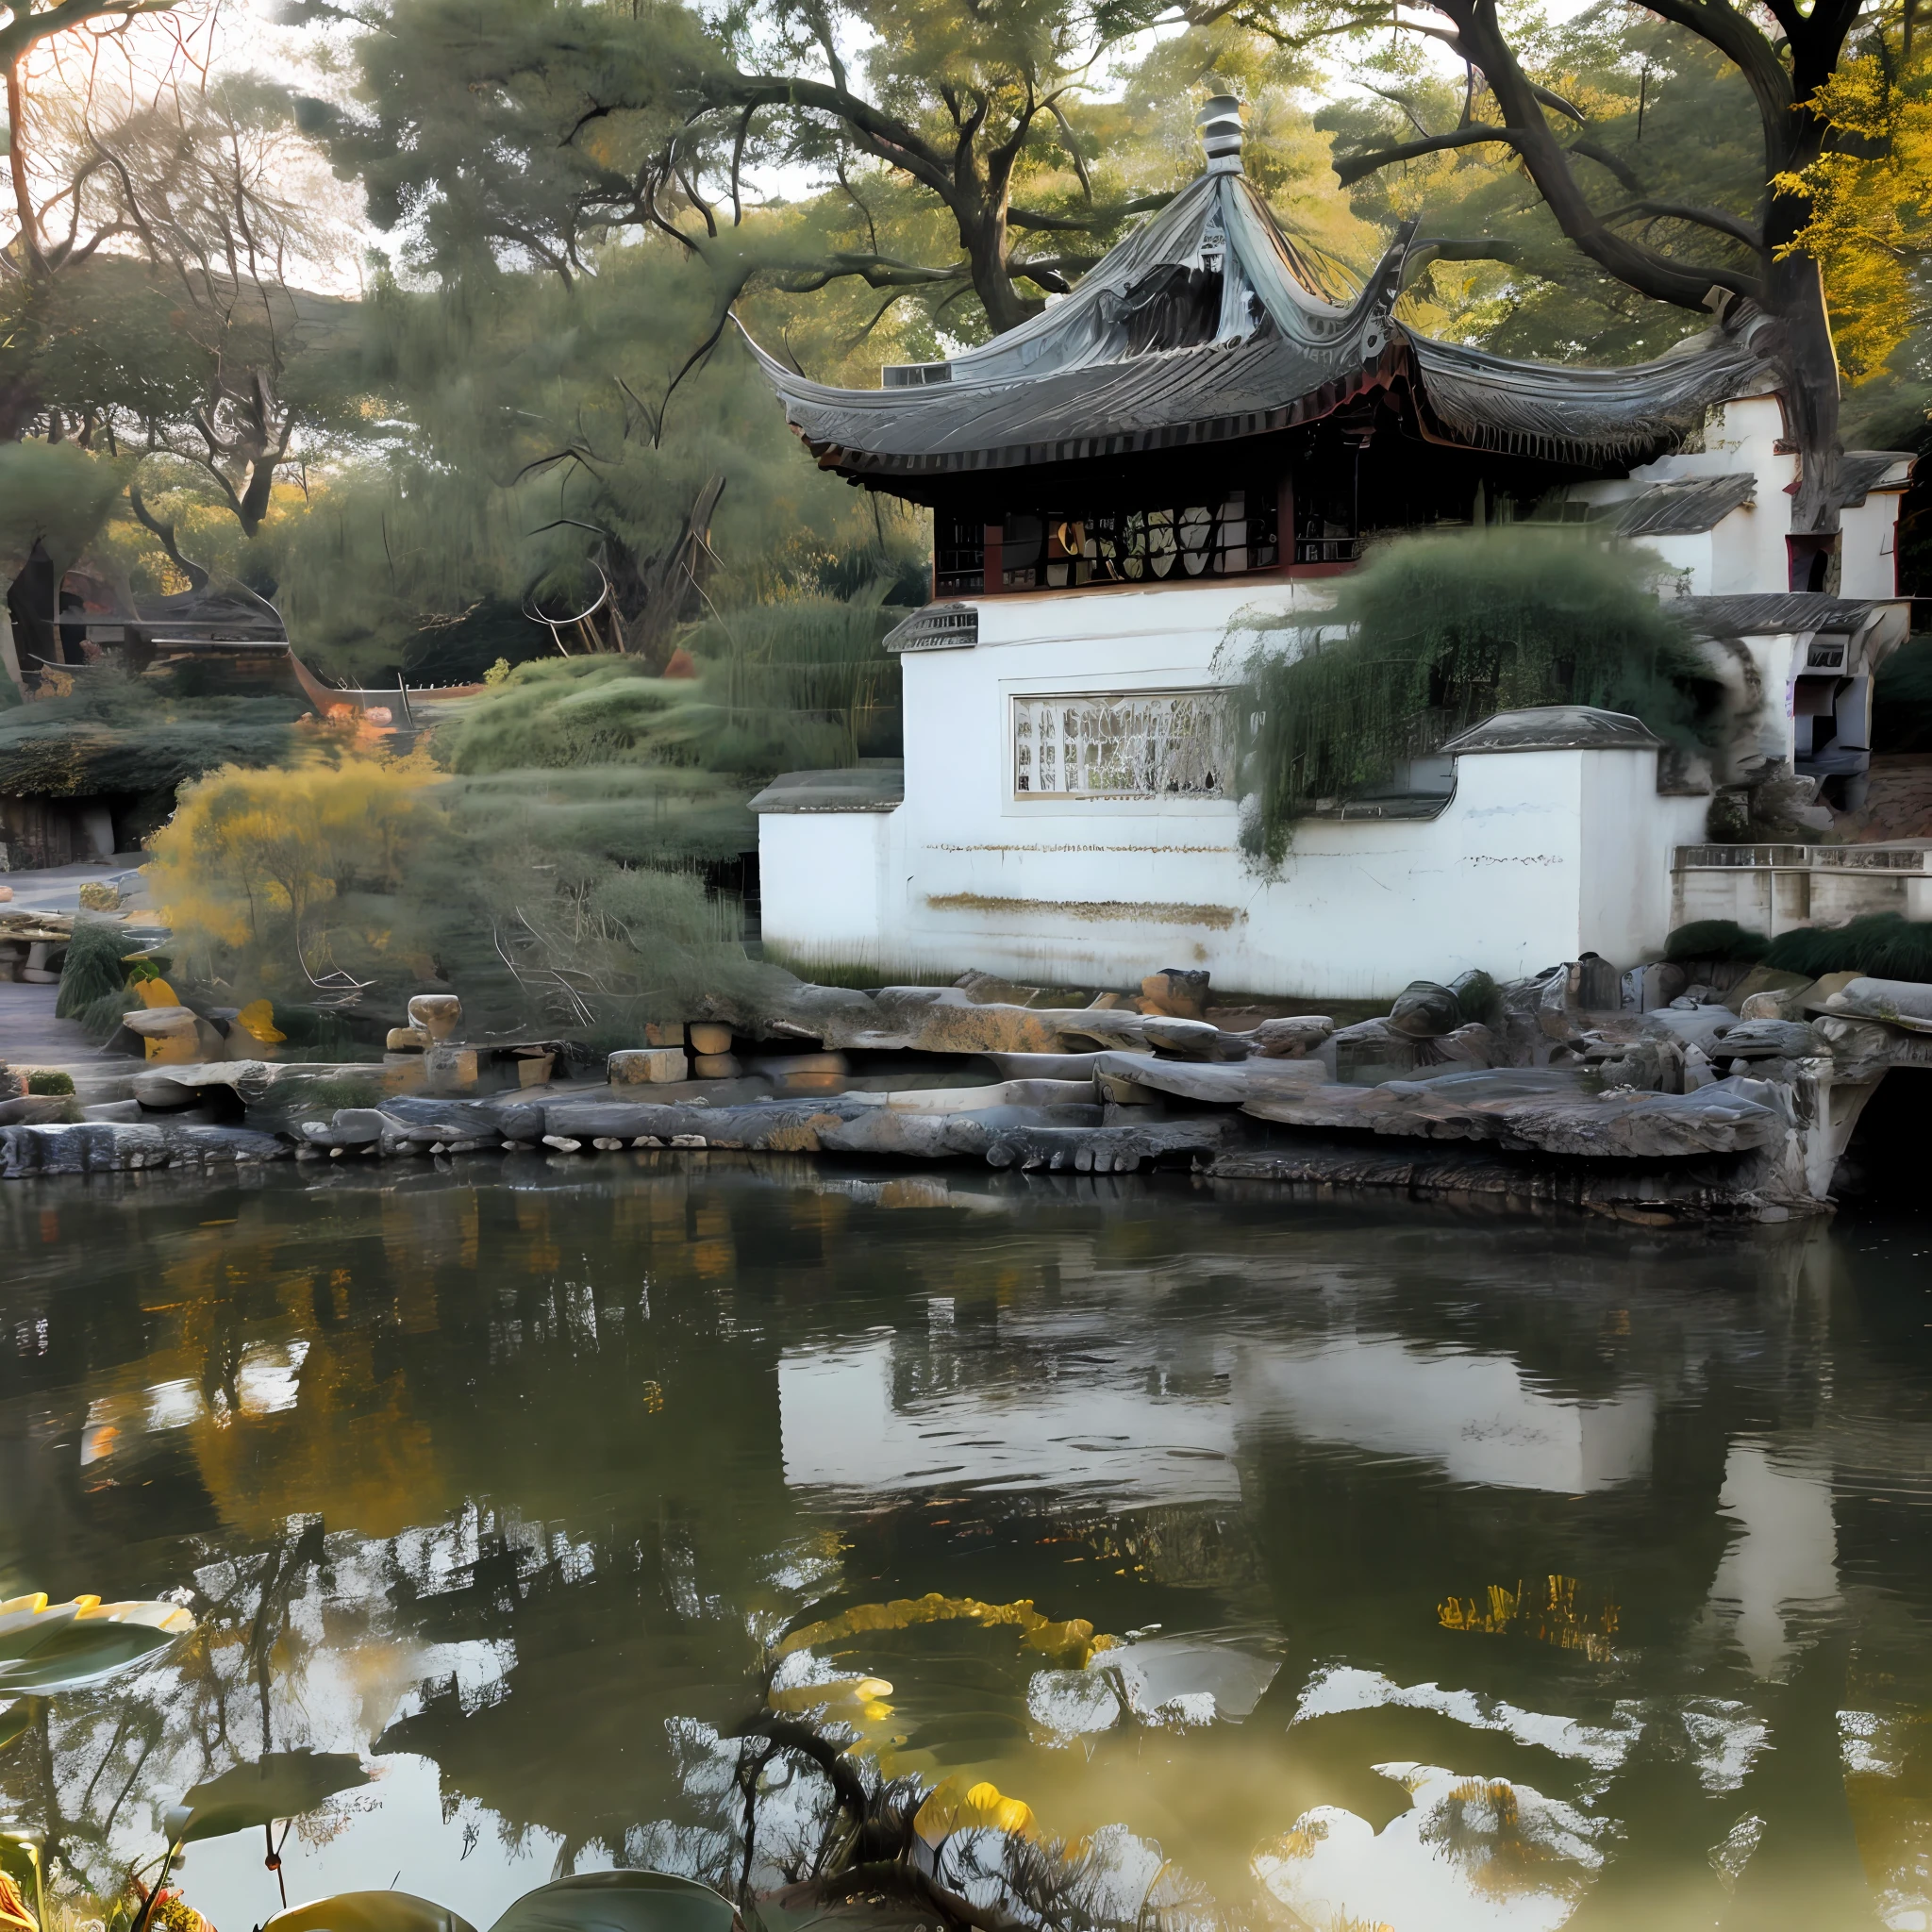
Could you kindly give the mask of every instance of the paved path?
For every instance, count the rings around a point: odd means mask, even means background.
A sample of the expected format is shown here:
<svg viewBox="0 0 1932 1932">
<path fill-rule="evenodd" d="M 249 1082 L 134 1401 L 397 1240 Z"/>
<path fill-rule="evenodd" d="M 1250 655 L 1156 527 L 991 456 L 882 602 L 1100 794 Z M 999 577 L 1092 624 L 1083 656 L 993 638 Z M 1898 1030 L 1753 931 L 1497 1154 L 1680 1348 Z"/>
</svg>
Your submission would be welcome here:
<svg viewBox="0 0 1932 1932">
<path fill-rule="evenodd" d="M 58 986 L 0 982 L 0 1065 L 64 1065 L 98 1058 L 98 1052 L 77 1022 L 57 1018 L 55 1012 Z"/>
<path fill-rule="evenodd" d="M 75 1021 L 56 1018 L 58 986 L 0 981 L 0 1065 L 24 1066 L 56 1065 L 72 1067 L 105 1058 Z M 0 885 L 12 889 L 11 902 L 0 902 L 0 910 L 76 911 L 82 884 L 110 879 L 121 886 L 125 905 L 138 913 L 148 906 L 144 881 L 135 870 L 143 854 L 119 854 L 111 864 L 85 863 L 55 869 L 0 874 Z M 112 1064 L 122 1066 L 123 1057 L 115 1056 Z"/>
<path fill-rule="evenodd" d="M 50 870 L 0 873 L 0 885 L 10 889 L 13 896 L 7 909 L 69 911 L 77 910 L 81 885 L 110 880 L 121 887 L 124 906 L 142 910 L 148 906 L 145 881 L 136 869 L 145 855 L 131 853 L 117 856 L 110 864 L 86 863 Z"/>
</svg>

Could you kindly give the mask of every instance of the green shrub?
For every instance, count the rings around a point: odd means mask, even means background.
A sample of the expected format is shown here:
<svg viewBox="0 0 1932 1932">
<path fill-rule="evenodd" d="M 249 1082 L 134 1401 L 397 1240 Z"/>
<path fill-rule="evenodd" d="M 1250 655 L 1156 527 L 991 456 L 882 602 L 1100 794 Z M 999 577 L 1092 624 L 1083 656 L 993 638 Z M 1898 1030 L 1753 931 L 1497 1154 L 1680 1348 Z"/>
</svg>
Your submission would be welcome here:
<svg viewBox="0 0 1932 1932">
<path fill-rule="evenodd" d="M 1292 841 L 1293 826 L 1329 798 L 1345 797 L 1390 779 L 1399 766 L 1497 711 L 1563 705 L 1594 706 L 1635 717 L 1685 752 L 1695 750 L 1714 729 L 1715 685 L 1687 631 L 1653 592 L 1639 560 L 1551 527 L 1520 525 L 1491 532 L 1399 539 L 1373 552 L 1359 573 L 1341 581 L 1333 608 L 1262 621 L 1254 629 L 1299 634 L 1285 650 L 1266 638 L 1232 669 L 1232 723 L 1244 800 L 1242 843 L 1251 858 L 1278 866 Z"/>
<path fill-rule="evenodd" d="M 71 1074 L 54 1070 L 33 1070 L 26 1074 L 26 1088 L 29 1095 L 72 1097 L 76 1091 Z"/>
<path fill-rule="evenodd" d="M 56 1008 L 58 1017 L 75 1018 L 108 995 L 124 993 L 127 983 L 125 958 L 138 948 L 120 923 L 97 918 L 77 918 L 62 966 Z"/>
<path fill-rule="evenodd" d="M 74 692 L 0 713 L 0 794 L 75 796 L 119 791 L 170 801 L 180 783 L 224 765 L 266 766 L 286 758 L 296 745 L 291 723 L 301 708 L 296 700 L 275 697 L 178 697 L 170 688 L 99 671 L 76 683 Z"/>
<path fill-rule="evenodd" d="M 1777 970 L 1817 976 L 1829 973 L 1852 971 L 1880 978 L 1932 982 L 1932 923 L 1912 923 L 1896 914 L 1869 914 L 1840 926 L 1797 928 L 1773 941 L 1763 957 L 1763 963 Z"/>
<path fill-rule="evenodd" d="M 1762 933 L 1743 928 L 1733 921 L 1717 919 L 1691 922 L 1672 931 L 1666 941 L 1665 956 L 1670 960 L 1700 959 L 1757 962 L 1765 959 L 1770 942 Z"/>
</svg>

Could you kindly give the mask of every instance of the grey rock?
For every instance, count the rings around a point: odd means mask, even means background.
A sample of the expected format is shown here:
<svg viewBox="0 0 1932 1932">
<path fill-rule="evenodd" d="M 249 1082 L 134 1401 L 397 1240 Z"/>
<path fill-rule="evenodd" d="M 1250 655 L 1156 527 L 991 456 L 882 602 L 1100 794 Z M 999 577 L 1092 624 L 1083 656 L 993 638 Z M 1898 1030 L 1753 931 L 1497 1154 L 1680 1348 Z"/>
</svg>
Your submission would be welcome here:
<svg viewBox="0 0 1932 1932">
<path fill-rule="evenodd" d="M 200 1095 L 195 1087 L 174 1079 L 170 1074 L 155 1071 L 136 1074 L 130 1079 L 130 1087 L 136 1100 L 144 1108 L 154 1110 L 175 1110 L 194 1107 L 200 1103 Z"/>
<path fill-rule="evenodd" d="M 1908 1031 L 1932 1034 L 1932 984 L 1862 977 L 1854 979 L 1825 1000 L 1826 1009 L 1835 1014 L 1878 1022 Z"/>
<path fill-rule="evenodd" d="M 506 1101 L 490 1104 L 489 1110 L 494 1123 L 494 1129 L 506 1141 L 518 1144 L 535 1144 L 544 1130 L 545 1101 Z"/>
<path fill-rule="evenodd" d="M 1105 1174 L 1132 1172 L 1161 1160 L 1209 1158 L 1243 1137 L 1240 1121 L 1222 1116 L 1177 1121 L 1156 1121 L 1143 1125 L 1103 1125 L 1096 1127 L 1018 1127 L 996 1132 L 986 1148 L 987 1162 L 993 1167 Z"/>
<path fill-rule="evenodd" d="M 823 1101 L 779 1101 L 746 1107 L 703 1108 L 675 1104 L 589 1102 L 554 1102 L 541 1108 L 541 1131 L 576 1139 L 612 1138 L 671 1141 L 681 1137 L 697 1137 L 706 1144 L 727 1148 L 813 1153 L 819 1148 L 821 1129 L 865 1111 L 880 1112 L 839 1096 Z"/>
<path fill-rule="evenodd" d="M 25 1094 L 0 1102 L 0 1126 L 58 1124 L 67 1120 L 75 1108 L 72 1096 Z"/>
<path fill-rule="evenodd" d="M 1529 1163 L 1492 1147 L 1445 1145 L 1416 1147 L 1359 1145 L 1309 1137 L 1290 1147 L 1235 1148 L 1216 1156 L 1205 1171 L 1216 1197 L 1233 1202 L 1265 1200 L 1281 1185 L 1321 1191 L 1386 1188 L 1414 1199 L 1503 1204 L 1530 1212 L 1582 1212 L 1646 1226 L 1667 1226 L 1726 1219 L 1785 1219 L 1792 1209 L 1785 1202 L 1765 1197 L 1757 1167 L 1722 1157 L 1682 1161 L 1667 1169 L 1635 1165 Z"/>
<path fill-rule="evenodd" d="M 35 1174 L 64 1174 L 267 1161 L 288 1158 L 292 1150 L 285 1141 L 251 1129 L 203 1125 L 178 1126 L 157 1124 L 86 1123 L 67 1125 L 15 1126 L 0 1128 L 0 1177 L 15 1178 Z"/>
<path fill-rule="evenodd" d="M 503 1108 L 491 1103 L 415 1095 L 387 1097 L 378 1111 L 409 1138 L 431 1141 L 501 1138 Z"/>
<path fill-rule="evenodd" d="M 1224 1035 L 1220 1029 L 1202 1020 L 1151 1014 L 1141 1021 L 1142 1036 L 1153 1048 L 1191 1059 L 1209 1060 L 1221 1058 L 1246 1058 L 1247 1049 L 1245 1040 L 1236 1045 L 1232 1036 Z M 1229 1049 L 1224 1054 L 1224 1042 Z"/>
<path fill-rule="evenodd" d="M 1746 1024 L 1723 1004 L 1700 1003 L 1687 1007 L 1672 1007 L 1642 1015 L 1642 1030 L 1651 1037 L 1669 1037 L 1685 1047 L 1695 1045 L 1708 1057 L 1733 1030 Z"/>
<path fill-rule="evenodd" d="M 1489 1068 L 1498 1063 L 1502 1046 L 1491 1027 L 1480 1022 L 1469 1022 L 1427 1042 L 1426 1050 L 1431 1061 L 1440 1064 L 1457 1064 L 1473 1068 Z"/>
<path fill-rule="evenodd" d="M 142 1109 L 138 1100 L 130 1099 L 123 1101 L 97 1103 L 80 1108 L 81 1119 L 88 1122 L 132 1123 L 142 1119 Z"/>
<path fill-rule="evenodd" d="M 1683 1091 L 1683 1047 L 1675 1040 L 1644 1037 L 1633 1041 L 1607 1041 L 1593 1039 L 1586 1058 L 1602 1089 L 1624 1087 L 1651 1091 L 1679 1092 Z"/>
<path fill-rule="evenodd" d="M 1347 1128 L 1414 1139 L 1495 1141 L 1507 1147 L 1593 1158 L 1673 1158 L 1700 1154 L 1734 1153 L 1768 1145 L 1783 1137 L 1787 1121 L 1780 1090 L 1752 1079 L 1717 1081 L 1695 1094 L 1591 1093 L 1581 1070 L 1549 1068 L 1459 1072 L 1426 1080 L 1393 1082 L 1371 1089 L 1317 1085 L 1298 1093 L 1247 1103 L 1244 1112 L 1283 1124 L 1326 1130 Z"/>
<path fill-rule="evenodd" d="M 1051 1054 L 992 1053 L 982 1057 L 991 1062 L 1002 1079 L 1043 1079 L 1069 1080 L 1091 1079 L 1095 1072 L 1095 1055 L 1090 1052 Z"/>
<path fill-rule="evenodd" d="M 858 1118 L 830 1125 L 819 1132 L 820 1146 L 830 1151 L 931 1159 L 986 1156 L 996 1130 L 990 1116 L 911 1114 L 873 1108 Z M 1098 1124 L 1099 1108 L 1091 1109 Z"/>
<path fill-rule="evenodd" d="M 1006 1004 L 1024 1007 L 1040 994 L 1041 989 L 1024 985 L 983 972 L 968 970 L 954 984 L 974 1004 Z"/>
<path fill-rule="evenodd" d="M 343 1108 L 335 1111 L 328 1122 L 306 1120 L 297 1124 L 295 1131 L 306 1144 L 321 1147 L 357 1147 L 376 1143 L 392 1129 L 381 1110 L 366 1108 Z"/>
<path fill-rule="evenodd" d="M 760 1028 L 754 1014 L 736 1015 L 718 1001 L 703 1003 L 720 1019 L 731 1019 L 741 1033 L 815 1039 L 829 1050 L 913 1050 L 940 1053 L 1063 1053 L 1089 1041 L 1097 1045 L 1145 1047 L 1141 1015 L 1124 1009 L 1041 1009 L 1002 1003 L 976 1003 L 960 987 L 882 988 L 874 995 L 841 989 L 801 987 L 781 1001 Z"/>
<path fill-rule="evenodd" d="M 1273 1058 L 1303 1058 L 1317 1050 L 1336 1030 L 1334 1019 L 1324 1015 L 1294 1015 L 1264 1021 L 1247 1036 L 1251 1053 L 1256 1057 Z"/>
<path fill-rule="evenodd" d="M 1903 1030 L 1878 1023 L 1822 1013 L 1812 1023 L 1812 1030 L 1824 1050 L 1831 1054 L 1838 1080 L 1856 1083 L 1875 1079 L 1893 1067 L 1932 1067 L 1932 1036 Z"/>
<path fill-rule="evenodd" d="M 1142 978 L 1140 989 L 1143 999 L 1155 1013 L 1198 1020 L 1204 1020 L 1210 984 L 1210 974 L 1208 970 L 1169 966 Z"/>
<path fill-rule="evenodd" d="M 1457 994 L 1447 987 L 1429 981 L 1412 981 L 1396 999 L 1386 1023 L 1393 1032 L 1413 1040 L 1430 1040 L 1451 1032 L 1463 1023 L 1464 1016 Z"/>
<path fill-rule="evenodd" d="M 1099 1054 L 1096 1071 L 1108 1088 L 1135 1087 L 1197 1103 L 1235 1108 L 1253 1099 L 1278 1093 L 1297 1093 L 1324 1081 L 1325 1070 L 1320 1060 L 1250 1058 L 1233 1063 L 1205 1063 L 1167 1060 L 1116 1052 Z"/>
<path fill-rule="evenodd" d="M 1391 1078 L 1406 1077 L 1417 1072 L 1422 1063 L 1420 1055 L 1421 1041 L 1395 1031 L 1389 1021 L 1375 1018 L 1338 1030 L 1324 1048 L 1324 1054 L 1331 1054 L 1335 1077 L 1344 1084 L 1371 1086 Z"/>
<path fill-rule="evenodd" d="M 1749 1059 L 1795 1058 L 1816 1056 L 1822 1047 L 1808 1024 L 1773 1019 L 1740 1020 L 1721 1037 L 1720 1056 Z"/>
<path fill-rule="evenodd" d="M 898 1111 L 939 1113 L 980 1112 L 998 1107 L 1043 1107 L 1098 1105 L 1101 1099 L 1091 1068 L 1079 1079 L 1016 1079 L 969 1087 L 944 1085 L 850 1091 L 841 1097 L 860 1105 L 885 1105 Z"/>
</svg>

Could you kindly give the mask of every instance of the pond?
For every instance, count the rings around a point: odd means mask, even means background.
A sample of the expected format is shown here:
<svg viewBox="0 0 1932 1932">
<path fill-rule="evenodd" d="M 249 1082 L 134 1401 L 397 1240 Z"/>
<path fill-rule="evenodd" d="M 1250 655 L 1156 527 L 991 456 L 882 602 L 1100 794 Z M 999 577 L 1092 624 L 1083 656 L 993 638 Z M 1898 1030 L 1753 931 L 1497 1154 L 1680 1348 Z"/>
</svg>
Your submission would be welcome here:
<svg viewBox="0 0 1932 1932">
<path fill-rule="evenodd" d="M 1350 1928 L 1932 1924 L 1932 1226 L 1902 1221 L 1687 1236 L 1569 1220 L 1507 1220 L 1189 1180 L 897 1173 L 758 1157 L 642 1155 L 336 1168 L 193 1186 L 167 1174 L 0 1189 L 0 1594 L 177 1596 L 199 1623 L 160 1662 L 103 1690 L 57 1698 L 0 1760 L 4 1823 L 54 1835 L 66 1864 L 108 1894 L 188 1786 L 270 1748 L 359 1752 L 374 1778 L 294 1826 L 281 1875 L 291 1899 L 396 1885 L 488 1926 L 513 1896 L 557 1874 L 643 1865 L 769 1890 L 810 1871 L 841 1831 L 824 1772 L 772 1737 L 806 1725 L 873 1778 L 920 1778 L 946 1880 L 1029 1924 Z M 247 1932 L 279 1902 L 259 1832 L 190 1847 L 184 1895 L 223 1932 Z"/>
</svg>

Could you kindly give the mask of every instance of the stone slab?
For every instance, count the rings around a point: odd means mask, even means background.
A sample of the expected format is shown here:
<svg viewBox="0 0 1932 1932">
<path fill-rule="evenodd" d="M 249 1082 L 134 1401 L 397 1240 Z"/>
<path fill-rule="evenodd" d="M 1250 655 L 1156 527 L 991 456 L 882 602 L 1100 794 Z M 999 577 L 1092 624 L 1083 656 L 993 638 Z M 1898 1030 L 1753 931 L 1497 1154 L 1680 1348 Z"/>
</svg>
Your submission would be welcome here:
<svg viewBox="0 0 1932 1932">
<path fill-rule="evenodd" d="M 1589 1094 L 1567 1070 L 1468 1071 L 1425 1081 L 1391 1082 L 1369 1090 L 1326 1085 L 1248 1103 L 1242 1110 L 1255 1117 L 1296 1127 L 1429 1140 L 1490 1141 L 1507 1147 L 1586 1158 L 1662 1159 L 1750 1151 L 1782 1140 L 1789 1123 L 1776 1088 L 1765 1082 L 1737 1078 L 1716 1081 L 1689 1095 L 1640 1092 Z"/>
<path fill-rule="evenodd" d="M 151 1124 L 87 1123 L 65 1125 L 26 1125 L 0 1128 L 0 1178 L 263 1162 L 291 1158 L 293 1148 L 279 1137 L 245 1128 Z"/>
</svg>

